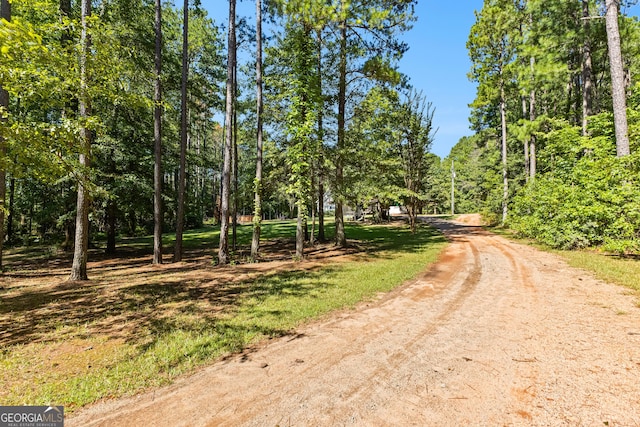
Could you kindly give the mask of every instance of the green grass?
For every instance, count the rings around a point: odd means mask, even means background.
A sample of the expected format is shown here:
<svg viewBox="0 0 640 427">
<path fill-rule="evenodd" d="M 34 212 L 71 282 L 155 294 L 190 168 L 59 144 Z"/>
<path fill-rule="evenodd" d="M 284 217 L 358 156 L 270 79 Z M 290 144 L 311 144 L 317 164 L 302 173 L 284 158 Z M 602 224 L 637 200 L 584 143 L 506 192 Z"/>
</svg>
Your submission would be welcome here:
<svg viewBox="0 0 640 427">
<path fill-rule="evenodd" d="M 627 258 L 588 251 L 554 251 L 562 256 L 572 266 L 593 272 L 600 279 L 609 282 L 618 284 L 640 292 L 640 261 L 637 259 Z"/>
<path fill-rule="evenodd" d="M 445 239 L 427 226 L 421 227 L 415 235 L 410 234 L 406 226 L 371 226 L 349 225 L 346 235 L 367 249 L 356 256 L 357 261 L 335 262 L 313 269 L 290 269 L 251 276 L 242 280 L 216 282 L 215 275 L 220 271 L 210 267 L 201 270 L 155 270 L 150 268 L 134 275 L 125 268 L 114 277 L 112 272 L 94 273 L 92 283 L 83 288 L 67 288 L 61 285 L 36 291 L 18 281 L 11 284 L 22 293 L 6 299 L 0 309 L 0 322 L 28 317 L 41 323 L 36 327 L 29 322 L 13 344 L 0 347 L 0 371 L 5 387 L 0 392 L 0 400 L 5 404 L 63 404 L 69 412 L 96 400 L 132 394 L 168 383 L 178 376 L 265 338 L 286 335 L 305 322 L 354 305 L 396 287 L 415 276 L 433 262 L 446 244 Z M 206 228 L 185 233 L 186 248 L 211 248 L 218 236 L 216 229 Z M 273 222 L 265 225 L 263 236 L 267 238 L 291 237 L 296 226 L 291 222 Z M 243 225 L 239 230 L 239 242 L 246 245 L 249 241 L 252 227 Z M 127 246 L 140 247 L 150 241 L 146 238 L 127 241 Z M 108 328 L 122 326 L 127 333 L 115 333 Z M 61 309 L 51 312 L 46 311 L 51 304 L 60 304 Z M 128 277 L 136 283 L 125 283 Z"/>
</svg>

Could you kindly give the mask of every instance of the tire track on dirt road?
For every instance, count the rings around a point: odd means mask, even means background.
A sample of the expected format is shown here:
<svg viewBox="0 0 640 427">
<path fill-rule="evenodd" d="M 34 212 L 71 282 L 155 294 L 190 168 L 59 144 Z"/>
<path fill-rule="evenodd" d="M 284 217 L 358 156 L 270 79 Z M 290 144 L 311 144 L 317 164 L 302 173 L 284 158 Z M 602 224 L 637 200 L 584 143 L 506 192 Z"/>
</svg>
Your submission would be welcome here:
<svg viewBox="0 0 640 427">
<path fill-rule="evenodd" d="M 321 385 L 308 395 L 314 396 L 337 396 L 336 400 L 329 409 L 332 414 L 331 420 L 314 418 L 312 423 L 340 424 L 346 420 L 365 420 L 372 410 L 383 405 L 383 399 L 380 395 L 393 386 L 400 369 L 416 357 L 417 351 L 426 336 L 431 334 L 458 309 L 475 288 L 481 275 L 478 251 L 472 243 L 459 241 L 456 245 L 450 246 L 442 255 L 437 267 L 427 272 L 411 283 L 385 297 L 371 308 L 351 314 L 335 323 L 327 325 L 333 336 L 347 330 L 358 330 L 362 332 L 338 353 L 330 353 L 320 358 L 307 355 L 313 362 L 312 366 L 305 365 L 296 375 L 314 379 L 323 378 Z M 285 378 L 285 383 L 276 380 L 277 386 L 291 396 L 300 384 L 288 385 L 291 381 Z M 263 421 L 255 421 L 255 407 L 245 411 L 242 421 L 259 426 Z M 309 408 L 314 405 L 307 396 L 300 400 L 300 404 Z M 429 310 L 425 311 L 425 299 L 439 303 L 430 305 Z M 336 371 L 327 371 L 328 366 L 337 366 Z M 413 376 L 409 373 L 402 378 L 406 381 Z M 322 340 L 321 333 L 312 337 Z M 403 332 L 399 334 L 394 333 L 398 328 Z M 278 425 L 288 420 L 278 420 Z M 279 402 L 273 402 L 273 406 L 279 406 Z M 415 318 L 417 322 L 406 322 Z M 384 418 L 377 420 L 384 424 Z M 332 337 L 324 336 L 328 341 Z"/>
<path fill-rule="evenodd" d="M 478 336 L 486 335 L 480 341 L 480 356 L 463 356 L 464 364 L 449 361 L 451 371 L 461 371 L 458 375 L 449 375 L 450 389 L 458 390 L 458 395 L 446 397 L 449 401 L 436 403 L 441 406 L 440 413 L 471 412 L 473 406 L 485 407 L 485 419 L 490 425 L 503 423 L 506 418 L 511 423 L 526 423 L 531 420 L 531 410 L 537 378 L 537 370 L 526 346 L 527 337 L 512 331 L 504 344 L 504 332 L 516 322 L 530 324 L 537 321 L 531 309 L 537 302 L 537 291 L 531 279 L 532 274 L 529 266 L 518 258 L 517 251 L 510 247 L 507 241 L 484 230 L 480 227 L 462 227 L 458 224 L 431 219 L 431 224 L 442 230 L 452 241 L 461 240 L 483 255 L 481 269 L 483 275 L 478 292 L 469 302 L 468 307 L 460 307 L 446 331 L 454 336 L 469 336 L 469 331 Z M 477 368 L 486 370 L 490 378 L 495 377 L 488 386 L 486 378 L 473 376 L 470 371 Z M 473 313 L 476 321 L 471 321 L 463 313 Z M 512 353 L 512 341 L 519 349 L 519 353 Z M 468 423 L 475 424 L 478 420 L 468 419 Z M 495 408 L 487 407 L 487 402 L 492 402 Z M 505 371 L 510 383 L 503 380 Z M 437 419 L 438 415 L 432 415 L 431 420 Z M 444 423 L 450 422 L 445 418 L 440 421 Z M 480 395 L 477 390 L 486 390 Z"/>
</svg>

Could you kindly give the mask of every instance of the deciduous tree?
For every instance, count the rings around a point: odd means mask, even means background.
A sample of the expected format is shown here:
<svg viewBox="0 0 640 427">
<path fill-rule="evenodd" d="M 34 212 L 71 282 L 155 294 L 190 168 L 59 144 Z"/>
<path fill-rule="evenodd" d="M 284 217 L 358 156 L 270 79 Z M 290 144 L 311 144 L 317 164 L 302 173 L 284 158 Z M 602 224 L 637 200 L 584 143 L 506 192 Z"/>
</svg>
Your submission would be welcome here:
<svg viewBox="0 0 640 427">
<path fill-rule="evenodd" d="M 503 186 L 502 219 L 503 224 L 507 220 L 509 188 L 508 178 L 507 91 L 507 87 L 512 78 L 514 58 L 518 44 L 517 10 L 512 0 L 485 0 L 483 8 L 480 12 L 476 12 L 476 22 L 472 27 L 467 45 L 472 63 L 471 78 L 479 84 L 478 92 L 480 96 L 475 101 L 476 106 L 491 104 L 495 102 L 499 109 L 498 113 L 500 124 Z"/>
</svg>

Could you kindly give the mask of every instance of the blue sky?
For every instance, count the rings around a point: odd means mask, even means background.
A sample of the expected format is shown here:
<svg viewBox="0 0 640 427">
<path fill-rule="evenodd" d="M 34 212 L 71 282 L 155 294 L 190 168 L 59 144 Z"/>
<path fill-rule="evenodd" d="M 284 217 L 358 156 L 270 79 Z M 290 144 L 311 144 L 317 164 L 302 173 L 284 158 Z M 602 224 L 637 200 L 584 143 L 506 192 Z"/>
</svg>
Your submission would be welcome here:
<svg viewBox="0 0 640 427">
<path fill-rule="evenodd" d="M 435 108 L 434 118 L 435 126 L 438 130 L 431 151 L 441 157 L 447 156 L 452 146 L 456 144 L 461 137 L 471 134 L 468 121 L 469 113 L 468 105 L 475 97 L 475 83 L 469 81 L 467 75 L 471 66 L 467 55 L 466 44 L 470 28 L 475 20 L 474 10 L 482 8 L 483 0 L 465 0 L 461 2 L 452 2 L 429 0 L 418 1 L 416 12 L 418 19 L 413 28 L 405 37 L 410 47 L 400 64 L 400 70 L 409 76 L 412 84 L 425 95 Z"/>
<path fill-rule="evenodd" d="M 476 88 L 475 83 L 469 81 L 467 75 L 471 67 L 466 48 L 466 43 L 470 28 L 475 20 L 474 11 L 481 9 L 484 0 L 463 0 L 459 2 L 450 2 L 439 0 L 419 0 L 416 9 L 417 20 L 412 30 L 402 38 L 411 46 L 400 63 L 400 71 L 409 76 L 411 84 L 425 95 L 435 108 L 434 124 L 438 131 L 431 151 L 441 157 L 446 157 L 461 137 L 471 135 L 469 128 L 469 104 L 474 100 Z M 225 22 L 228 16 L 228 3 L 217 0 L 201 0 L 203 7 L 207 9 L 216 22 Z M 238 15 L 248 17 L 253 21 L 255 14 L 255 1 L 244 1 L 238 3 Z M 628 14 L 639 16 L 640 4 L 627 9 Z"/>
</svg>

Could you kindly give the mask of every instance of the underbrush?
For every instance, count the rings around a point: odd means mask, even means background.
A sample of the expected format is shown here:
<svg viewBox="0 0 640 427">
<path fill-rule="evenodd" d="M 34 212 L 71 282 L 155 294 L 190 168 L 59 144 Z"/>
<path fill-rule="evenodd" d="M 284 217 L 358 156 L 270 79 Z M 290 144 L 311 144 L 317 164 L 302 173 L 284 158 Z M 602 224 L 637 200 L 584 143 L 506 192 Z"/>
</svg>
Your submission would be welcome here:
<svg viewBox="0 0 640 427">
<path fill-rule="evenodd" d="M 549 246 L 560 249 L 578 249 L 594 247 L 602 247 L 605 251 L 625 255 L 640 254 L 640 164 L 640 152 L 620 158 L 615 157 L 615 146 L 612 139 L 604 134 L 586 138 L 580 136 L 579 129 L 570 127 L 553 131 L 548 134 L 545 148 L 539 160 L 545 169 L 517 193 L 510 212 L 509 225 L 523 236 L 535 239 Z M 593 117 L 594 133 L 605 125 L 595 126 L 604 119 Z"/>
</svg>

